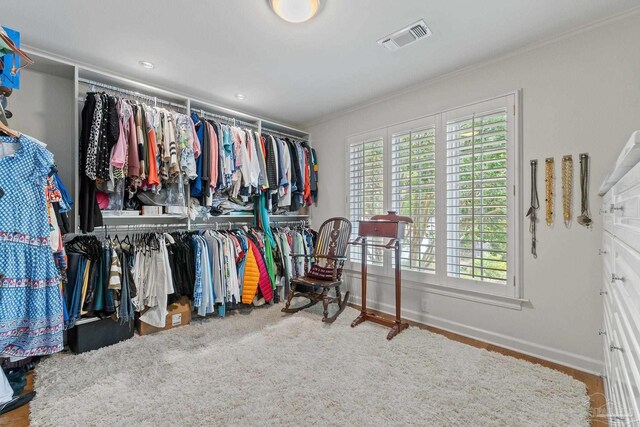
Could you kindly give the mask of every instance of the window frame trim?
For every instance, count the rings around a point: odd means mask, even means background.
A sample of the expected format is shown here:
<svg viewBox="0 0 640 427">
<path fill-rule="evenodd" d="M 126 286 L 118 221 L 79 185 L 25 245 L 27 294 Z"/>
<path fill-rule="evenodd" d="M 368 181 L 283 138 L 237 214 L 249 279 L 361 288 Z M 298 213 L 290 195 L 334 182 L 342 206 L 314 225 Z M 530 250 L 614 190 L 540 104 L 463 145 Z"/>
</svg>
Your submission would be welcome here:
<svg viewBox="0 0 640 427">
<path fill-rule="evenodd" d="M 391 195 L 391 156 L 392 152 L 391 139 L 395 129 L 407 129 L 416 128 L 415 124 L 435 117 L 436 130 L 436 273 L 422 272 L 403 269 L 401 274 L 409 281 L 443 288 L 453 293 L 467 293 L 471 292 L 483 295 L 488 298 L 513 299 L 525 302 L 524 293 L 523 266 L 524 262 L 523 211 L 523 194 L 522 95 L 522 88 L 496 96 L 454 107 L 445 109 L 435 113 L 393 123 L 368 131 L 350 135 L 346 138 L 345 151 L 345 164 L 348 176 L 350 169 L 350 146 L 354 143 L 366 141 L 374 136 L 383 139 L 384 155 L 383 167 L 385 183 L 383 193 L 383 205 L 388 211 L 392 206 Z M 507 208 L 512 214 L 508 216 L 508 233 L 507 284 L 503 285 L 471 279 L 460 279 L 447 276 L 446 267 L 446 124 L 445 116 L 449 113 L 492 101 L 498 101 L 503 98 L 506 100 L 508 124 L 507 171 L 507 190 L 509 195 Z M 393 274 L 390 250 L 385 253 L 382 266 L 368 265 L 369 271 L 375 275 L 389 277 Z M 345 202 L 346 218 L 350 217 L 349 178 L 345 184 Z M 360 262 L 348 260 L 345 267 L 348 271 L 360 271 Z"/>
</svg>

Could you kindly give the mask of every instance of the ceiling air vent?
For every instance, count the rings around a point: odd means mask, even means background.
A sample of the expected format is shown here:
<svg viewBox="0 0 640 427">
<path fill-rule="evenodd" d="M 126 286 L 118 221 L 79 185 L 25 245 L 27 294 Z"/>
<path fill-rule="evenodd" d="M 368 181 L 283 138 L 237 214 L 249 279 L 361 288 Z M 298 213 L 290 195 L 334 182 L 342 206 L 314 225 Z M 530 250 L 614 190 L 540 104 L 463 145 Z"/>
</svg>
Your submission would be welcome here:
<svg viewBox="0 0 640 427">
<path fill-rule="evenodd" d="M 395 51 L 399 49 L 407 46 L 419 40 L 432 35 L 432 33 L 427 26 L 424 20 L 421 20 L 378 40 L 378 44 L 386 48 L 391 51 Z"/>
</svg>

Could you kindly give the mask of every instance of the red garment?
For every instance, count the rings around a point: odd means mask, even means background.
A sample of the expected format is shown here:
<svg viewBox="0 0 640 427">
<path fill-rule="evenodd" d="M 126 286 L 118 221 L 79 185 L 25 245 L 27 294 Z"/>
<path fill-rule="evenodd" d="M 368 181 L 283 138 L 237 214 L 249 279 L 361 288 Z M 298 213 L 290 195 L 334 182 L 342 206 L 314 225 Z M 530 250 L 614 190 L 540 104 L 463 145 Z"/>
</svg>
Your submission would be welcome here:
<svg viewBox="0 0 640 427">
<path fill-rule="evenodd" d="M 273 297 L 273 291 L 267 268 L 263 257 L 260 251 L 255 244 L 250 245 L 257 263 L 259 272 L 260 272 L 259 286 L 263 296 L 267 302 L 271 301 Z"/>
<path fill-rule="evenodd" d="M 311 206 L 312 202 L 311 196 L 310 179 L 309 156 L 309 152 L 307 149 L 303 149 L 305 156 L 305 171 L 303 172 L 305 175 L 305 183 L 303 197 L 304 202 L 307 206 Z"/>
<path fill-rule="evenodd" d="M 156 185 L 160 184 L 160 180 L 158 174 L 157 160 L 158 149 L 156 141 L 155 129 L 150 129 L 148 132 L 149 145 L 148 176 L 148 181 L 149 185 Z"/>
</svg>

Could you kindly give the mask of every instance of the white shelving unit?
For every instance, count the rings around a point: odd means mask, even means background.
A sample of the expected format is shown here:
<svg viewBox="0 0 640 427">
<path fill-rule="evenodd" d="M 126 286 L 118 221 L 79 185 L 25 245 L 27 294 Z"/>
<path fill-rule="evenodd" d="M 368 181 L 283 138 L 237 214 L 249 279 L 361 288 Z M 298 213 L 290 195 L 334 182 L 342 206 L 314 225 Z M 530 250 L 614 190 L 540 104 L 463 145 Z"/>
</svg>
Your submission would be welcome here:
<svg viewBox="0 0 640 427">
<path fill-rule="evenodd" d="M 79 151 L 78 145 L 81 122 L 80 116 L 87 90 L 93 89 L 90 82 L 96 82 L 95 89 L 102 90 L 101 84 L 129 91 L 131 97 L 140 96 L 150 103 L 157 102 L 159 106 L 166 102 L 170 102 L 173 109 L 181 110 L 190 115 L 191 111 L 211 117 L 225 117 L 236 121 L 239 126 L 252 127 L 261 132 L 267 131 L 287 136 L 308 140 L 310 135 L 302 130 L 247 113 L 235 110 L 195 96 L 152 85 L 102 70 L 97 69 L 81 64 L 41 51 L 25 49 L 35 61 L 34 66 L 22 72 L 34 72 L 61 76 L 72 81 L 74 105 L 73 109 L 75 121 L 68 126 L 73 126 L 75 137 L 72 141 L 63 141 L 56 144 L 54 153 L 63 178 L 73 196 L 74 203 L 78 202 L 80 180 L 78 175 Z M 105 227 L 128 225 L 156 224 L 161 225 L 169 224 L 190 226 L 220 222 L 246 222 L 248 218 L 253 220 L 253 215 L 233 214 L 192 221 L 187 217 L 176 215 L 142 216 L 114 215 L 103 216 Z M 277 215 L 271 216 L 272 221 L 292 221 L 310 219 L 305 211 L 288 215 Z M 79 218 L 75 208 L 70 216 L 72 229 L 78 232 Z M 44 141 L 48 142 L 45 134 Z"/>
</svg>

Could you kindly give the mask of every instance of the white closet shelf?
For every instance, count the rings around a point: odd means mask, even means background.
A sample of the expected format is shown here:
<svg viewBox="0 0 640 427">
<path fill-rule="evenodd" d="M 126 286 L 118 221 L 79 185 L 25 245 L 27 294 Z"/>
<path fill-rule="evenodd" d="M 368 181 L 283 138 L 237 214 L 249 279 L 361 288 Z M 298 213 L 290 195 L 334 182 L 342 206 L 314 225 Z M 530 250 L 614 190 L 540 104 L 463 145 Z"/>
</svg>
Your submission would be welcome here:
<svg viewBox="0 0 640 427">
<path fill-rule="evenodd" d="M 167 101 L 180 106 L 189 115 L 191 111 L 218 114 L 247 122 L 260 131 L 291 136 L 309 141 L 308 132 L 273 120 L 230 108 L 211 100 L 204 99 L 192 93 L 185 93 L 168 88 L 161 87 L 81 63 L 44 51 L 24 46 L 26 51 L 40 66 L 39 71 L 52 73 L 73 80 L 73 95 L 75 111 L 75 142 L 80 138 L 80 113 L 90 82 L 111 86 L 131 92 L 151 102 Z M 189 225 L 191 222 L 189 218 L 178 215 L 170 215 L 150 216 L 106 215 L 102 218 L 107 226 L 123 225 L 164 224 Z M 79 200 L 80 179 L 77 167 L 80 158 L 79 147 L 75 144 L 73 150 L 73 157 L 75 169 L 72 185 L 73 189 L 72 196 L 74 201 Z M 253 219 L 253 215 L 234 215 L 222 215 L 219 219 L 211 218 L 208 222 L 219 222 Z M 310 218 L 306 215 L 276 215 L 270 218 L 275 221 L 293 220 Z M 78 231 L 79 217 L 77 213 L 71 219 L 73 230 Z M 195 220 L 193 224 L 206 223 L 206 220 Z"/>
</svg>

